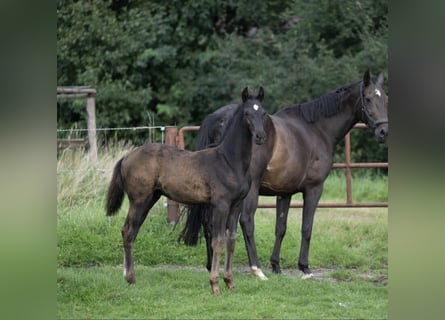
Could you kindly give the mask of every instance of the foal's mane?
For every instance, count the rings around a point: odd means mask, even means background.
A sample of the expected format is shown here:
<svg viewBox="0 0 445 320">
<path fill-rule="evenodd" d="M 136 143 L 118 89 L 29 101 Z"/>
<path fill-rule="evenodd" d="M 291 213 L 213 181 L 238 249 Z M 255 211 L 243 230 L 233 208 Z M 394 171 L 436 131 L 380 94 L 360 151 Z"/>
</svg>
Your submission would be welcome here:
<svg viewBox="0 0 445 320">
<path fill-rule="evenodd" d="M 323 95 L 318 98 L 304 103 L 291 105 L 284 108 L 281 111 L 289 114 L 298 116 L 302 118 L 307 122 L 312 123 L 318 121 L 322 117 L 330 117 L 336 114 L 340 111 L 342 104 L 343 97 L 351 92 L 353 87 L 360 82 L 356 82 L 341 87 L 332 92 Z"/>
</svg>

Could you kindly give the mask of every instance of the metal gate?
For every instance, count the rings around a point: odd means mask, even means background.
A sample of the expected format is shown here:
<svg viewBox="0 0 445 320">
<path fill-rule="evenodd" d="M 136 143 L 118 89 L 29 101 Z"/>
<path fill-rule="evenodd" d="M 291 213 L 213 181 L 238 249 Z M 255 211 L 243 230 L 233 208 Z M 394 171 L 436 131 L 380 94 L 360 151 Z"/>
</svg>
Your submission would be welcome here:
<svg viewBox="0 0 445 320">
<path fill-rule="evenodd" d="M 388 168 L 388 162 L 380 162 L 358 163 L 351 162 L 351 158 L 350 133 L 348 132 L 345 137 L 345 144 L 344 148 L 345 156 L 345 163 L 333 163 L 333 169 L 345 169 L 346 189 L 346 202 L 320 202 L 317 207 L 322 208 L 350 208 L 355 207 L 359 208 L 378 207 L 388 207 L 388 202 L 352 202 L 352 169 L 359 168 Z M 176 127 L 170 127 L 166 128 L 165 143 L 176 146 L 180 149 L 184 149 L 184 133 L 192 131 L 198 131 L 200 127 L 198 126 L 184 126 L 178 131 Z M 179 205 L 174 201 L 169 199 L 167 202 L 168 216 L 168 221 L 177 221 L 179 217 Z M 277 206 L 274 203 L 258 204 L 258 208 L 274 208 Z M 291 202 L 290 207 L 293 208 L 303 208 L 303 202 Z M 358 123 L 352 129 L 360 129 L 367 128 L 367 125 L 363 123 Z"/>
</svg>

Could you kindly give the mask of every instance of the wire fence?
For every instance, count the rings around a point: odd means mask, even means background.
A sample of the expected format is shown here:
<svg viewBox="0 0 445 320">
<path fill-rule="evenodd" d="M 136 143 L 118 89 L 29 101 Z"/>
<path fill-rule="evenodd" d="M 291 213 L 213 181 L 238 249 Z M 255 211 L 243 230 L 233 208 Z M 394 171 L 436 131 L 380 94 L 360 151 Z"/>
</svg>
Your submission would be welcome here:
<svg viewBox="0 0 445 320">
<path fill-rule="evenodd" d="M 98 132 L 121 131 L 138 131 L 145 130 L 150 131 L 155 130 L 159 130 L 161 134 L 161 143 L 165 143 L 165 130 L 167 126 L 163 126 L 157 125 L 159 126 L 147 126 L 125 127 L 116 127 L 94 128 L 63 128 L 57 129 L 57 133 L 70 133 L 70 136 L 67 138 L 62 138 L 57 140 L 63 140 L 67 141 L 72 140 L 76 140 L 76 138 L 71 139 L 71 134 L 75 136 L 79 137 L 79 133 L 94 131 Z"/>
</svg>

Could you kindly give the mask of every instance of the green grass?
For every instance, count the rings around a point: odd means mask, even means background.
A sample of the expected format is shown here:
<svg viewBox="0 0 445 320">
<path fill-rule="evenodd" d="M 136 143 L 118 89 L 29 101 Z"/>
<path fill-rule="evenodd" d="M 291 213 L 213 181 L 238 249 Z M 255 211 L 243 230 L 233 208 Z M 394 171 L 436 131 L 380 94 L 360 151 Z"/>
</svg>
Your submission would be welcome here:
<svg viewBox="0 0 445 320">
<path fill-rule="evenodd" d="M 116 267 L 76 268 L 59 268 L 57 277 L 58 291 L 58 318 L 83 319 L 201 319 L 258 319 L 262 318 L 287 319 L 315 319 L 330 318 L 379 319 L 386 318 L 387 302 L 387 287 L 372 284 L 362 280 L 350 282 L 303 280 L 297 277 L 292 277 L 275 275 L 270 277 L 268 281 L 261 281 L 242 273 L 235 273 L 235 277 L 237 288 L 231 292 L 223 286 L 221 296 L 215 297 L 210 294 L 207 271 L 137 266 L 136 271 L 139 276 L 138 284 L 130 286 L 123 281 L 121 269 Z"/>
<path fill-rule="evenodd" d="M 234 263 L 236 291 L 228 292 L 221 278 L 222 295 L 218 298 L 211 295 L 207 272 L 204 267 L 206 258 L 204 240 L 195 247 L 187 247 L 177 242 L 183 220 L 176 227 L 166 222 L 165 198 L 160 200 L 142 226 L 135 244 L 136 286 L 127 285 L 122 276 L 123 251 L 120 230 L 123 224 L 128 206 L 127 199 L 117 217 L 105 217 L 104 202 L 107 185 L 115 162 L 126 151 L 116 150 L 101 156 L 96 165 L 89 164 L 85 156 L 75 153 L 62 154 L 58 163 L 57 283 L 58 319 L 182 318 L 275 318 L 286 319 L 355 318 L 376 319 L 387 318 L 387 208 L 353 209 L 318 209 L 315 219 L 309 259 L 310 265 L 320 275 L 311 280 L 302 280 L 296 269 L 300 243 L 301 209 L 290 209 L 287 233 L 283 241 L 281 253 L 282 276 L 270 273 L 269 259 L 274 242 L 275 212 L 271 209 L 257 210 L 255 234 L 259 258 L 268 281 L 260 281 L 247 273 L 247 255 L 239 227 Z M 364 174 L 359 180 L 354 180 L 353 192 L 358 185 L 364 191 L 355 193 L 354 201 L 387 201 L 387 179 Z M 330 176 L 326 184 L 323 201 L 344 201 L 344 178 L 342 172 Z M 275 202 L 274 198 L 268 197 L 260 201 Z M 374 194 L 382 194 L 378 200 Z"/>
</svg>

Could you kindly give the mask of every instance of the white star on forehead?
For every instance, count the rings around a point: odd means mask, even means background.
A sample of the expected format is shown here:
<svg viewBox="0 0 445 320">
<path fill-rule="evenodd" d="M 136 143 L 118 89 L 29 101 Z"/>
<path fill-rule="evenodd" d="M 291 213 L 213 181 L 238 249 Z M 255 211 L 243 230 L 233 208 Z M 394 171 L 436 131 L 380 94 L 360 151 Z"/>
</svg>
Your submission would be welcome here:
<svg viewBox="0 0 445 320">
<path fill-rule="evenodd" d="M 375 94 L 379 96 L 380 97 L 381 96 L 381 92 L 377 89 L 375 89 Z"/>
<path fill-rule="evenodd" d="M 256 104 L 255 105 L 254 103 L 253 108 L 256 112 L 259 108 L 260 107 Z"/>
</svg>

